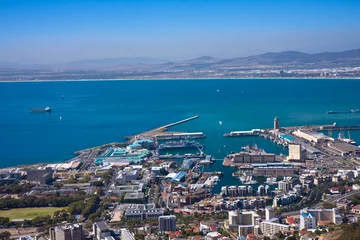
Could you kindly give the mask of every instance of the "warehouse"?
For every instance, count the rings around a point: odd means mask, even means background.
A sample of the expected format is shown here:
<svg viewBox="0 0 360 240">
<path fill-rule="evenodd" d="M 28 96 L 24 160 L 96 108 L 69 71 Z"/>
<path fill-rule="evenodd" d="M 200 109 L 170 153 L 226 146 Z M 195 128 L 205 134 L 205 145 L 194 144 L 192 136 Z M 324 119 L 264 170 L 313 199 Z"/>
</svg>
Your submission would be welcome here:
<svg viewBox="0 0 360 240">
<path fill-rule="evenodd" d="M 350 144 L 338 142 L 334 142 L 336 143 L 331 143 L 327 146 L 331 149 L 338 153 L 339 155 L 344 156 L 351 156 L 349 155 L 356 156 L 360 156 L 360 148 Z"/>
<path fill-rule="evenodd" d="M 327 142 L 330 141 L 334 141 L 334 139 L 325 135 L 321 133 L 316 132 L 307 130 L 296 130 L 298 131 L 294 131 L 292 134 L 296 136 L 306 140 L 310 142 L 319 143 Z"/>
</svg>

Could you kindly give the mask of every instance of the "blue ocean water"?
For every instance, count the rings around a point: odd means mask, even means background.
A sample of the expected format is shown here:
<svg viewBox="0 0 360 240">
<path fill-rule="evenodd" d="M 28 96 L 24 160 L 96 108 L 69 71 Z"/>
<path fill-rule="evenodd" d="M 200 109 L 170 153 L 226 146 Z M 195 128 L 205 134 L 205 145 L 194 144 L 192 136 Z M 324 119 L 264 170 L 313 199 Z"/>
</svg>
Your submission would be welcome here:
<svg viewBox="0 0 360 240">
<path fill-rule="evenodd" d="M 130 135 L 196 115 L 198 119 L 174 127 L 170 130 L 183 131 L 203 131 L 208 137 L 202 141 L 206 146 L 206 152 L 221 160 L 229 151 L 239 151 L 242 146 L 254 143 L 268 152 L 287 154 L 287 150 L 261 138 L 223 138 L 222 134 L 230 131 L 272 127 L 274 117 L 278 116 L 282 126 L 337 123 L 341 125 L 360 124 L 360 114 L 340 114 L 328 115 L 324 113 L 329 110 L 347 110 L 360 108 L 360 81 L 340 79 L 305 80 L 272 80 L 268 79 L 220 80 L 184 80 L 162 81 L 151 80 L 139 81 L 124 81 L 42 82 L 0 83 L 0 167 L 43 162 L 57 162 L 69 159 L 75 151 L 114 141 L 123 141 L 124 136 Z M 48 106 L 53 109 L 53 113 L 29 113 L 27 109 Z M 229 168 L 223 168 L 220 161 L 210 167 L 210 170 L 224 170 L 227 175 L 233 171 Z M 350 136 L 360 144 L 360 131 L 352 131 Z"/>
</svg>

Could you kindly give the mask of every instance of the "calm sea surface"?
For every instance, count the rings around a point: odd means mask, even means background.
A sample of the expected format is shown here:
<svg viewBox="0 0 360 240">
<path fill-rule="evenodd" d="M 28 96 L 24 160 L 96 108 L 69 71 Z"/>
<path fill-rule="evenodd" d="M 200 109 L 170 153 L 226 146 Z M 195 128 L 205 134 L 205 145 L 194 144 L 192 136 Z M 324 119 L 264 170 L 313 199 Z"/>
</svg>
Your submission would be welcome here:
<svg viewBox="0 0 360 240">
<path fill-rule="evenodd" d="M 202 141 L 206 146 L 206 152 L 221 160 L 229 151 L 239 151 L 242 146 L 255 143 L 268 152 L 287 154 L 287 150 L 264 139 L 247 137 L 243 138 L 224 138 L 221 134 L 234 130 L 249 130 L 253 128 L 261 128 L 272 127 L 274 117 L 278 116 L 282 126 L 317 124 L 329 124 L 336 122 L 341 125 L 360 124 L 360 114 L 340 114 L 328 115 L 324 113 L 329 110 L 340 111 L 360 108 L 360 80 L 307 80 L 271 80 L 267 79 L 235 80 L 220 80 L 128 81 L 42 82 L 22 83 L 0 83 L 0 167 L 43 162 L 56 162 L 70 159 L 74 151 L 115 141 L 123 141 L 123 137 L 150 129 L 196 115 L 201 118 L 174 127 L 170 130 L 183 131 L 203 131 L 208 137 Z M 48 106 L 53 109 L 53 113 L 29 113 L 27 109 Z M 211 166 L 210 170 L 220 170 L 228 174 L 232 173 L 232 168 L 223 168 L 220 161 Z M 360 131 L 351 131 L 351 137 L 360 144 Z M 238 179 L 233 178 L 227 185 L 239 184 Z"/>
</svg>

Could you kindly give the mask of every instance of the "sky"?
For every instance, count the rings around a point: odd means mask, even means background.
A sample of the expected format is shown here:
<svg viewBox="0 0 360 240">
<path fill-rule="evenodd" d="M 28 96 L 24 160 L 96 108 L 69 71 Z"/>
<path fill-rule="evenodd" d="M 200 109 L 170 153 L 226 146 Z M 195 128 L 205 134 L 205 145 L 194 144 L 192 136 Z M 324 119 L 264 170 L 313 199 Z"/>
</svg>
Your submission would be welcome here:
<svg viewBox="0 0 360 240">
<path fill-rule="evenodd" d="M 82 0 L 0 0 L 0 62 L 29 63 L 58 63 L 86 59 L 125 57 L 151 57 L 172 60 L 189 59 L 206 55 L 224 58 L 238 57 L 271 52 L 293 50 L 311 53 L 327 51 L 341 51 L 360 47 L 360 1 L 356 0 L 181 0 Z"/>
</svg>

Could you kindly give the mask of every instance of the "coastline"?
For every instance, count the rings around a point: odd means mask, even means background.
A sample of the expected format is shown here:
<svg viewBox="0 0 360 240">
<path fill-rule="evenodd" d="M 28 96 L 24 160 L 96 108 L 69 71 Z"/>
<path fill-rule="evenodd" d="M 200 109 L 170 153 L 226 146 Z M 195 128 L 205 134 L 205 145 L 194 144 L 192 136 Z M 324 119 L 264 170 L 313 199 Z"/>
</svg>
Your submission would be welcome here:
<svg viewBox="0 0 360 240">
<path fill-rule="evenodd" d="M 277 77 L 257 77 L 255 78 L 165 78 L 143 79 L 89 79 L 68 79 L 46 80 L 7 80 L 1 81 L 0 79 L 0 83 L 25 83 L 48 82 L 86 82 L 107 81 L 179 81 L 202 80 L 360 80 L 360 77 L 350 78 L 346 77 L 322 78 L 313 78 L 283 77 L 275 78 Z"/>
</svg>

